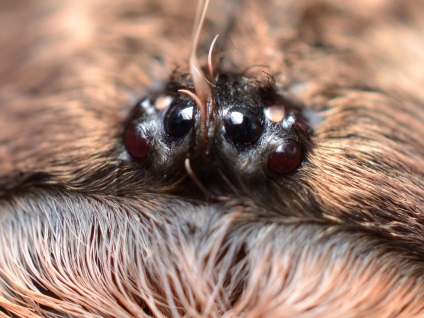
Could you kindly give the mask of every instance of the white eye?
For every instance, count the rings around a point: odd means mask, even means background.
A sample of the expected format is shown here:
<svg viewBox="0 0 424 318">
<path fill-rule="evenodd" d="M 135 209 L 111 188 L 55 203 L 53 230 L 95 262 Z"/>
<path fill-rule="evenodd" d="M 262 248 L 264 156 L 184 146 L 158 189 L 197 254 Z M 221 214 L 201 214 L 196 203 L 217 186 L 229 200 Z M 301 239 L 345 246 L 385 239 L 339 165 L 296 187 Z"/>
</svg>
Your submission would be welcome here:
<svg viewBox="0 0 424 318">
<path fill-rule="evenodd" d="M 265 116 L 270 120 L 275 123 L 277 123 L 281 122 L 284 118 L 285 114 L 285 110 L 283 106 L 277 105 L 272 105 L 264 110 Z"/>
<path fill-rule="evenodd" d="M 167 95 L 161 95 L 156 99 L 155 104 L 156 109 L 160 111 L 160 110 L 164 110 L 168 108 L 172 103 L 174 100 L 175 99 L 171 96 Z"/>
<path fill-rule="evenodd" d="M 174 100 L 174 97 L 167 95 L 159 95 L 156 99 L 152 99 L 148 97 L 143 98 L 138 104 L 144 113 L 148 115 L 152 115 L 158 111 L 167 110 Z"/>
<path fill-rule="evenodd" d="M 143 111 L 144 112 L 149 115 L 151 115 L 156 112 L 155 105 L 151 103 L 153 102 L 152 101 L 148 97 L 144 98 L 139 102 L 139 105 Z"/>
<path fill-rule="evenodd" d="M 284 129 L 288 129 L 293 126 L 293 125 L 296 121 L 295 115 L 291 114 L 289 116 L 284 119 L 282 125 Z"/>
</svg>

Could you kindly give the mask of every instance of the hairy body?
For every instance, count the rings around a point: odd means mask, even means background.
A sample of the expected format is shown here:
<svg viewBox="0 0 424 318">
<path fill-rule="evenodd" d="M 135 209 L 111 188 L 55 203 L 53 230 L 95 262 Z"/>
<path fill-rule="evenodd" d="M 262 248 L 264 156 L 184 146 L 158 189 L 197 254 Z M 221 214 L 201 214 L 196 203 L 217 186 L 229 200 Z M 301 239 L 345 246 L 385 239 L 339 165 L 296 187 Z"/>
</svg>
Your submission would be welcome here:
<svg viewBox="0 0 424 318">
<path fill-rule="evenodd" d="M 237 186 L 232 187 L 195 169 L 207 191 L 214 193 L 213 198 L 204 195 L 185 170 L 183 157 L 171 157 L 162 165 L 150 163 L 149 169 L 128 159 L 123 142 L 124 129 L 133 105 L 147 93 L 164 89 L 172 74 L 188 74 L 194 6 L 182 1 L 144 1 L 122 0 L 111 3 L 71 1 L 30 2 L 26 5 L 4 0 L 0 14 L 1 35 L 0 92 L 0 316 L 26 317 L 405 317 L 424 316 L 424 234 L 424 141 L 423 55 L 424 6 L 417 1 L 362 1 L 351 5 L 333 1 L 268 1 L 212 2 L 198 48 L 201 66 L 206 66 L 208 48 L 215 33 L 221 34 L 215 52 L 221 73 L 237 73 L 262 82 L 272 76 L 279 94 L 299 105 L 313 128 L 303 162 L 294 173 L 279 178 L 264 172 L 247 184 L 241 171 L 228 171 Z M 219 162 L 205 169 L 212 174 L 222 166 Z"/>
</svg>

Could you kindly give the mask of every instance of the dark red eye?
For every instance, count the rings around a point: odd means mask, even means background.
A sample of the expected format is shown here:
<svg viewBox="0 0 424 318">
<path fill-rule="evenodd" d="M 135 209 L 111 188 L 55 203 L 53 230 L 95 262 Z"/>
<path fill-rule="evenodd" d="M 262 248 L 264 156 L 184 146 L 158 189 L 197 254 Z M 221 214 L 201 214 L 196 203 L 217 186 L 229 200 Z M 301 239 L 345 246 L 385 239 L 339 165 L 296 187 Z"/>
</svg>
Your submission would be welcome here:
<svg viewBox="0 0 424 318">
<path fill-rule="evenodd" d="M 139 161 L 144 161 L 148 155 L 149 151 L 149 146 L 143 129 L 139 126 L 135 124 L 131 124 L 127 129 L 125 133 L 124 139 L 124 143 L 127 150 L 130 155 L 135 159 Z"/>
<path fill-rule="evenodd" d="M 285 175 L 295 170 L 299 166 L 303 159 L 303 151 L 299 143 L 293 141 L 289 141 L 280 145 L 279 145 L 269 157 L 268 162 L 268 168 L 273 172 L 279 175 Z"/>
</svg>

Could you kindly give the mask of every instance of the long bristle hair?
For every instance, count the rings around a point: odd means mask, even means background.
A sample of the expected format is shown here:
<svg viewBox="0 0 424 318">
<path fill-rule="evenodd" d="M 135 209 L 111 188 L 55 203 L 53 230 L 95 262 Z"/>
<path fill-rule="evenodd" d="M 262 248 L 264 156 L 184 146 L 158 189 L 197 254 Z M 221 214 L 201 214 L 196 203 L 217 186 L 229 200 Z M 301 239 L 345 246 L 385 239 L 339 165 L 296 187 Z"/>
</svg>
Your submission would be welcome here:
<svg viewBox="0 0 424 318">
<path fill-rule="evenodd" d="M 192 46 L 189 61 L 189 66 L 194 88 L 194 93 L 189 90 L 183 89 L 179 92 L 184 93 L 191 97 L 196 103 L 200 111 L 201 121 L 201 140 L 203 144 L 205 144 L 207 137 L 208 120 L 211 115 L 212 106 L 213 102 L 212 85 L 207 78 L 200 66 L 197 55 L 197 51 L 200 35 L 204 22 L 207 10 L 209 4 L 209 0 L 199 0 L 198 3 L 193 29 L 192 42 Z M 210 61 L 209 67 L 211 74 L 209 75 L 213 76 L 213 69 Z M 216 37 L 212 44 L 211 49 L 216 39 Z M 209 54 L 209 60 L 211 59 Z"/>
</svg>

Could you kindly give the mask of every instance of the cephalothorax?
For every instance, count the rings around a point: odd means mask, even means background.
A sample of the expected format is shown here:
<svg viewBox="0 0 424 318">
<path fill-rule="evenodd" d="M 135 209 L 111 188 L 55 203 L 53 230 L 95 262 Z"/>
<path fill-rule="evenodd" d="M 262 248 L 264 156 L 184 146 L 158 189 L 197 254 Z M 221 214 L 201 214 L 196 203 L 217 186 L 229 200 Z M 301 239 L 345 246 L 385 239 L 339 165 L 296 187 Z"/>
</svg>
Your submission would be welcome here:
<svg viewBox="0 0 424 318">
<path fill-rule="evenodd" d="M 305 119 L 299 106 L 283 95 L 278 93 L 274 79 L 264 72 L 261 77 L 250 77 L 245 74 L 214 70 L 211 59 L 212 49 L 217 37 L 214 40 L 209 53 L 209 67 L 206 73 L 199 67 L 196 55 L 196 48 L 199 34 L 208 4 L 200 2 L 198 11 L 200 15 L 195 24 L 193 39 L 193 47 L 190 60 L 191 74 L 174 74 L 163 91 L 150 94 L 137 102 L 128 119 L 123 137 L 124 143 L 129 156 L 122 156 L 128 160 L 140 163 L 140 168 L 158 176 L 166 175 L 170 178 L 175 174 L 180 174 L 182 169 L 186 169 L 189 176 L 208 187 L 222 177 L 223 182 L 230 182 L 234 179 L 244 181 L 262 178 L 283 177 L 292 173 L 300 166 L 312 144 L 310 137 L 311 130 Z"/>
<path fill-rule="evenodd" d="M 424 159 L 424 96 L 423 21 L 424 4 L 417 1 L 370 0 L 355 2 L 327 0 L 214 1 L 205 21 L 207 0 L 201 1 L 197 10 L 187 0 L 59 0 L 43 1 L 29 0 L 23 5 L 18 1 L 0 1 L 0 198 L 0 316 L 33 318 L 86 317 L 137 317 L 256 318 L 423 317 L 424 309 Z M 196 22 L 191 40 L 189 35 L 193 16 Z M 205 37 L 199 37 L 204 19 Z"/>
</svg>

